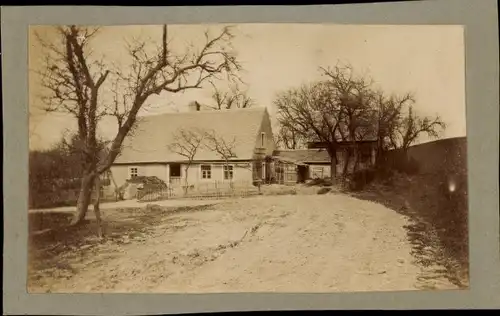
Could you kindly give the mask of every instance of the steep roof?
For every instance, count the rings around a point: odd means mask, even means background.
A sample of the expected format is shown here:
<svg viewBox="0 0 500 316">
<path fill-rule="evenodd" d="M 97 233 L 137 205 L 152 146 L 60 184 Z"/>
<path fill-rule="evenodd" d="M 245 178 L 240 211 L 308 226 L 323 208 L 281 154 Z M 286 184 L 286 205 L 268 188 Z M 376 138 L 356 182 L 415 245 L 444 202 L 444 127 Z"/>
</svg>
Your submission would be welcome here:
<svg viewBox="0 0 500 316">
<path fill-rule="evenodd" d="M 229 142 L 235 141 L 235 147 L 233 151 L 236 155 L 235 159 L 252 159 L 258 136 L 264 117 L 269 114 L 264 106 L 245 109 L 238 109 L 171 113 L 141 117 L 134 132 L 125 139 L 122 152 L 114 163 L 136 163 L 159 162 L 187 161 L 186 158 L 169 150 L 168 146 L 174 142 L 174 135 L 179 129 L 192 130 L 197 129 L 214 131 L 218 137 L 222 137 Z M 220 156 L 205 148 L 199 147 L 194 160 L 221 160 Z"/>
<path fill-rule="evenodd" d="M 329 155 L 326 150 L 311 149 L 300 149 L 298 150 L 276 150 L 273 152 L 273 156 L 285 161 L 297 163 L 330 163 L 331 160 Z"/>
</svg>

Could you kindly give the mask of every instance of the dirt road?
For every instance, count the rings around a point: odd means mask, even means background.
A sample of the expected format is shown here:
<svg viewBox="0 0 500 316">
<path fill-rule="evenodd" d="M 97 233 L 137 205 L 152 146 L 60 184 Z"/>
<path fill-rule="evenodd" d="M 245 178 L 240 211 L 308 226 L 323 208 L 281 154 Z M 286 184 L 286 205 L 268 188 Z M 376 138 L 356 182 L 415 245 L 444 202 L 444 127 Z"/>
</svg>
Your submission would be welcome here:
<svg viewBox="0 0 500 316">
<path fill-rule="evenodd" d="M 153 209 L 145 210 L 141 218 L 158 218 L 144 233 L 127 236 L 119 243 L 113 240 L 85 249 L 77 249 L 74 256 L 64 259 L 71 272 L 57 276 L 48 270 L 43 276 L 39 274 L 29 285 L 30 292 L 153 292 L 157 293 L 238 292 L 313 292 L 414 290 L 424 287 L 418 280 L 426 269 L 415 264 L 404 227 L 407 223 L 406 218 L 379 204 L 363 201 L 339 194 L 321 195 L 264 196 L 220 202 L 188 212 L 165 212 Z M 104 214 L 106 220 L 136 221 L 129 213 L 106 210 Z M 452 289 L 457 288 L 445 280 L 435 279 L 430 287 Z"/>
</svg>

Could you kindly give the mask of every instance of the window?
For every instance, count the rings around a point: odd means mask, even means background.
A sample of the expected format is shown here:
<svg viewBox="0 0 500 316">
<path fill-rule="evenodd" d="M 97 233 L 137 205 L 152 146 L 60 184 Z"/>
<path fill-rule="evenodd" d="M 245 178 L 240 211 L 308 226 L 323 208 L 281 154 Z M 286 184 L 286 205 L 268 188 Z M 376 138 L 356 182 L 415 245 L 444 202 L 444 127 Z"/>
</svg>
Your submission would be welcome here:
<svg viewBox="0 0 500 316">
<path fill-rule="evenodd" d="M 209 165 L 201 165 L 201 171 L 202 179 L 211 179 L 211 166 Z"/>
<path fill-rule="evenodd" d="M 323 167 L 313 167 L 312 170 L 312 178 L 323 178 L 323 174 L 324 170 Z"/>
<path fill-rule="evenodd" d="M 233 166 L 231 165 L 224 165 L 223 167 L 224 175 L 224 179 L 226 180 L 233 179 L 233 174 L 234 176 L 233 170 Z"/>
<path fill-rule="evenodd" d="M 130 171 L 130 178 L 134 178 L 138 176 L 138 168 L 136 167 L 131 167 L 129 171 Z"/>
<path fill-rule="evenodd" d="M 261 147 L 264 148 L 265 148 L 265 132 L 262 132 L 261 135 Z"/>
<path fill-rule="evenodd" d="M 181 177 L 181 165 L 179 164 L 171 164 L 170 167 L 170 177 Z"/>
</svg>

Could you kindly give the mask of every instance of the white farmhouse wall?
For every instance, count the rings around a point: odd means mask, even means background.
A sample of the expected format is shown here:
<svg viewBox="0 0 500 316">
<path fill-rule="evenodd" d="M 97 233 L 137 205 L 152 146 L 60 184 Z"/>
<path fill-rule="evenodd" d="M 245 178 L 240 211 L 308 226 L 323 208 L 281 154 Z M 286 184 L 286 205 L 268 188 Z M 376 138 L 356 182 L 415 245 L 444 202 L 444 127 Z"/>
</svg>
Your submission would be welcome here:
<svg viewBox="0 0 500 316">
<path fill-rule="evenodd" d="M 138 169 L 138 176 L 155 176 L 169 184 L 169 164 L 149 164 L 147 165 L 115 165 L 110 168 L 116 183 L 119 187 L 126 183 L 126 182 L 130 177 L 130 168 L 134 167 Z M 206 163 L 211 165 L 211 179 L 202 179 L 201 172 L 201 164 L 197 163 L 190 164 L 188 171 L 188 183 L 191 185 L 195 185 L 199 183 L 219 181 L 229 181 L 224 179 L 223 168 L 223 164 L 219 163 Z M 241 182 L 245 181 L 252 182 L 252 172 L 250 163 L 233 163 L 233 181 Z M 184 184 L 186 169 L 186 164 L 181 164 L 181 184 Z"/>
<path fill-rule="evenodd" d="M 165 164 L 150 164 L 152 165 L 147 165 L 139 166 L 139 169 L 142 171 L 141 175 L 150 177 L 155 176 L 162 180 L 166 183 L 168 182 L 168 174 L 167 165 Z"/>
<path fill-rule="evenodd" d="M 234 176 L 234 180 L 237 181 L 245 181 L 252 182 L 253 178 L 251 164 L 247 167 L 240 167 L 236 166 L 234 170 L 235 170 Z"/>
<path fill-rule="evenodd" d="M 115 182 L 118 187 L 122 186 L 126 181 L 129 177 L 129 166 L 127 165 L 115 165 L 110 168 L 110 169 Z M 113 185 L 112 182 L 111 185 Z"/>
<path fill-rule="evenodd" d="M 194 164 L 194 163 L 189 166 L 189 167 L 187 171 L 188 177 L 188 184 L 191 185 L 197 183 L 201 177 L 200 169 L 200 165 L 198 164 Z M 181 164 L 181 181 L 183 185 L 185 180 L 186 174 L 186 168 L 187 164 Z"/>
<path fill-rule="evenodd" d="M 202 165 L 211 165 L 211 179 L 202 179 L 201 164 L 197 163 L 190 164 L 188 171 L 188 185 L 195 185 L 199 183 L 212 183 L 215 181 L 229 181 L 224 179 L 223 166 L 225 166 L 221 163 L 207 163 Z M 232 163 L 233 169 L 233 181 L 245 181 L 252 182 L 252 175 L 251 164 L 247 163 Z M 185 170 L 186 165 L 185 164 L 181 166 L 181 182 L 184 183 L 185 175 Z"/>
</svg>

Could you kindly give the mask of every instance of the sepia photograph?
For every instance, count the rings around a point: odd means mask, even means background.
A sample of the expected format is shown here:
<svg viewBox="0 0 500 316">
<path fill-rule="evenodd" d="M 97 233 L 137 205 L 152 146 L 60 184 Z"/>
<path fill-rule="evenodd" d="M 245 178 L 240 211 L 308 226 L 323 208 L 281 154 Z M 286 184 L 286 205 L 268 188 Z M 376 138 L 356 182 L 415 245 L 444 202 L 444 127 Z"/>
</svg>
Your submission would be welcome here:
<svg viewBox="0 0 500 316">
<path fill-rule="evenodd" d="M 28 251 L 27 292 L 32 293 L 312 293 L 453 290 L 469 290 L 469 249 L 464 26 L 455 25 L 370 25 L 287 23 L 239 23 L 231 24 L 99 25 L 30 25 L 29 30 L 29 178 L 28 215 L 29 237 Z"/>
</svg>

